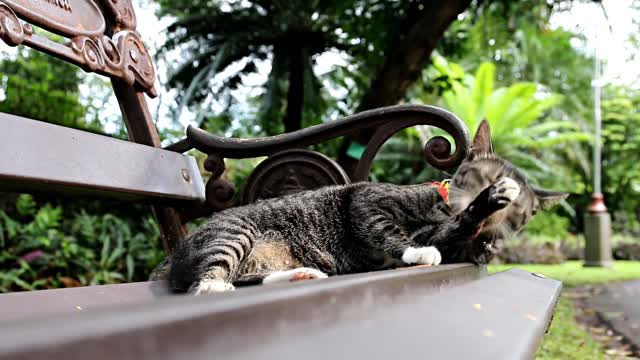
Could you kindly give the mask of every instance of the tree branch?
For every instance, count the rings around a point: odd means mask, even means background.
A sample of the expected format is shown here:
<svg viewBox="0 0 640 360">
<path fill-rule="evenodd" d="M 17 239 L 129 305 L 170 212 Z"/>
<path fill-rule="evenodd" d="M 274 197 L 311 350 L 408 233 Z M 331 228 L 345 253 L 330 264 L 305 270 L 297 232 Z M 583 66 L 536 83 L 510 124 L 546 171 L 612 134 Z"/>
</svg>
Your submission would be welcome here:
<svg viewBox="0 0 640 360">
<path fill-rule="evenodd" d="M 363 97 L 357 110 L 358 112 L 370 109 L 396 104 L 403 99 L 411 86 L 416 82 L 427 63 L 433 51 L 446 30 L 457 17 L 461 13 L 470 6 L 472 0 L 434 0 L 424 2 L 423 16 L 418 18 L 407 33 L 401 33 L 388 49 L 388 54 L 384 64 L 374 78 L 369 88 Z M 339 152 L 338 161 L 350 175 L 358 161 L 346 155 L 347 150 L 353 141 L 363 144 L 367 143 L 372 135 L 371 131 L 359 133 L 345 139 Z"/>
</svg>

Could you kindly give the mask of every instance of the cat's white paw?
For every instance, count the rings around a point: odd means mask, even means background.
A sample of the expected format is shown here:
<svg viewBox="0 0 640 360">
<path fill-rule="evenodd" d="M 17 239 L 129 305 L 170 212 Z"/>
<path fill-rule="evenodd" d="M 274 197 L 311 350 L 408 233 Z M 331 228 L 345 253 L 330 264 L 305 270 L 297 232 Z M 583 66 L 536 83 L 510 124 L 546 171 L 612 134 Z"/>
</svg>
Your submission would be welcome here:
<svg viewBox="0 0 640 360">
<path fill-rule="evenodd" d="M 310 268 L 302 267 L 294 269 L 282 271 L 278 271 L 270 274 L 263 279 L 263 284 L 297 281 L 302 280 L 312 279 L 327 278 L 328 275 L 316 269 Z"/>
<path fill-rule="evenodd" d="M 494 183 L 493 191 L 493 195 L 505 198 L 508 202 L 512 202 L 519 196 L 520 192 L 520 187 L 516 181 L 508 177 L 503 177 Z"/>
<path fill-rule="evenodd" d="M 219 280 L 206 279 L 201 281 L 200 281 L 193 292 L 194 295 L 199 295 L 231 291 L 236 290 L 232 284 Z"/>
<path fill-rule="evenodd" d="M 402 261 L 406 264 L 431 265 L 439 265 L 442 259 L 439 251 L 435 247 L 431 246 L 429 247 L 424 247 L 418 248 L 410 247 L 405 250 L 402 257 Z"/>
</svg>

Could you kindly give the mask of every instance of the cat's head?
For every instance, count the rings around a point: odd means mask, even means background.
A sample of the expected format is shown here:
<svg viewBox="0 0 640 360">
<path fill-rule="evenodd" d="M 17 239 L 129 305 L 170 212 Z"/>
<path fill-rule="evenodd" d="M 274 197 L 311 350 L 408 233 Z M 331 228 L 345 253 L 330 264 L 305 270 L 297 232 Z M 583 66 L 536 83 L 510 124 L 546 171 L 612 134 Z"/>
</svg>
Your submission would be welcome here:
<svg viewBox="0 0 640 360">
<path fill-rule="evenodd" d="M 489 123 L 485 119 L 479 126 L 467 157 L 459 167 L 452 179 L 449 200 L 451 206 L 454 212 L 459 212 L 466 208 L 479 193 L 502 177 L 508 177 L 519 183 L 520 193 L 514 202 L 503 209 L 496 212 L 484 223 L 470 253 L 465 255 L 467 261 L 472 261 L 478 263 L 487 263 L 502 247 L 503 241 L 511 237 L 522 230 L 525 226 L 538 211 L 549 208 L 566 198 L 569 194 L 539 189 L 530 185 L 524 175 L 509 162 L 497 156 L 493 151 Z"/>
</svg>

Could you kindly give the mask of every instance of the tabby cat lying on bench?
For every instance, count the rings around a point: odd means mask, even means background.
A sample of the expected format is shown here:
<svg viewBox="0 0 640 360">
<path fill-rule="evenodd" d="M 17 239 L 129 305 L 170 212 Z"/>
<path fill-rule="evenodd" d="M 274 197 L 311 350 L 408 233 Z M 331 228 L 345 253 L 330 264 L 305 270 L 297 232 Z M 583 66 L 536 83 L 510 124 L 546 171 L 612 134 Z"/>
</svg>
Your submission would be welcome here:
<svg viewBox="0 0 640 360">
<path fill-rule="evenodd" d="M 447 203 L 436 186 L 429 184 L 405 186 L 365 183 L 329 187 L 262 201 L 246 206 L 228 209 L 214 215 L 209 223 L 193 232 L 152 275 L 152 280 L 167 276 L 173 291 L 200 294 L 234 289 L 232 283 L 264 283 L 326 277 L 330 275 L 355 273 L 414 264 L 430 265 L 459 262 L 487 263 L 500 249 L 502 241 L 522 229 L 538 209 L 550 206 L 565 198 L 567 194 L 534 189 L 517 169 L 493 153 L 488 123 L 483 122 L 477 131 L 470 153 L 453 177 Z"/>
</svg>

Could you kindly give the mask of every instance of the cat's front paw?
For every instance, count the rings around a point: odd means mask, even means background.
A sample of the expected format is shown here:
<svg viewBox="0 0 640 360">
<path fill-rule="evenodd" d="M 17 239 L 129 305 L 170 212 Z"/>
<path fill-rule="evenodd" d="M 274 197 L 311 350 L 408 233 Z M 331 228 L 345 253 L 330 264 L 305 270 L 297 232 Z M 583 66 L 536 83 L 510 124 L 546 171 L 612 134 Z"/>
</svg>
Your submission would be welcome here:
<svg viewBox="0 0 640 360">
<path fill-rule="evenodd" d="M 495 182 L 492 186 L 490 192 L 489 196 L 491 201 L 494 201 L 498 206 L 505 207 L 512 202 L 519 196 L 520 192 L 520 187 L 516 181 L 508 177 L 503 177 Z"/>
<path fill-rule="evenodd" d="M 406 264 L 431 265 L 439 265 L 441 262 L 441 255 L 437 248 L 431 246 L 429 247 L 424 247 L 418 248 L 410 247 L 405 250 L 402 256 L 402 261 Z"/>
<path fill-rule="evenodd" d="M 270 274 L 263 279 L 263 284 L 275 283 L 282 282 L 288 282 L 314 279 L 327 278 L 328 275 L 317 269 L 301 267 L 289 270 L 281 271 L 277 271 Z"/>
<path fill-rule="evenodd" d="M 235 290 L 234 286 L 231 284 L 223 281 L 223 280 L 206 279 L 199 282 L 194 288 L 192 292 L 195 295 L 199 295 L 231 291 Z"/>
</svg>

